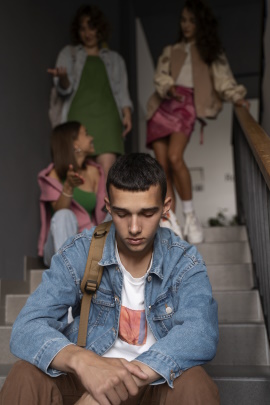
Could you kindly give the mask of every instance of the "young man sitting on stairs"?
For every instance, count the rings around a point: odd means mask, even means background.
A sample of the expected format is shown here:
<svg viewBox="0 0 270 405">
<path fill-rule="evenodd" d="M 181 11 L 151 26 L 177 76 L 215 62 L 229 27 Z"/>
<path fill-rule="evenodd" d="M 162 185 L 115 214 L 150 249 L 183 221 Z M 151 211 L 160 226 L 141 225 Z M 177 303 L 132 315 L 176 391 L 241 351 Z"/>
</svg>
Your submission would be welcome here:
<svg viewBox="0 0 270 405">
<path fill-rule="evenodd" d="M 166 196 L 166 176 L 157 161 L 148 155 L 139 153 L 119 157 L 108 174 L 106 206 L 113 219 L 99 263 L 104 269 L 99 287 L 92 297 L 89 317 L 83 322 L 87 333 L 85 348 L 77 344 L 82 293 L 80 287 L 83 278 L 91 240 L 98 236 L 92 228 L 68 240 L 52 259 L 51 268 L 44 273 L 41 284 L 30 297 L 15 322 L 11 338 L 11 351 L 22 360 L 14 365 L 3 387 L 1 394 L 2 405 L 18 404 L 25 405 L 73 404 L 82 405 L 154 404 L 209 405 L 219 404 L 218 388 L 201 366 L 215 356 L 218 340 L 217 305 L 213 298 L 204 262 L 195 247 L 182 240 L 169 229 L 159 227 L 160 217 L 169 210 L 171 199 Z M 72 307 L 74 321 L 68 325 L 68 307 Z"/>
</svg>

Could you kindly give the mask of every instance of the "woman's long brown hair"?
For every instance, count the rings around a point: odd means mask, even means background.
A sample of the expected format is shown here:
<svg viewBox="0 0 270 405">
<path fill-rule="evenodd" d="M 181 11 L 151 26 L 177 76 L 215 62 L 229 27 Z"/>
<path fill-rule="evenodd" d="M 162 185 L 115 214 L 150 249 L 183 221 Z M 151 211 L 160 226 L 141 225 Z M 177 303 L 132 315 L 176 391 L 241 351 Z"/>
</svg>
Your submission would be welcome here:
<svg viewBox="0 0 270 405">
<path fill-rule="evenodd" d="M 74 170 L 78 169 L 76 160 L 75 155 L 73 143 L 78 137 L 79 132 L 81 125 L 78 121 L 71 121 L 57 126 L 54 128 L 51 137 L 51 150 L 52 160 L 55 166 L 55 169 L 57 174 L 61 180 L 64 180 L 70 164 L 74 165 L 73 166 Z"/>
<path fill-rule="evenodd" d="M 217 60 L 222 61 L 222 57 L 223 49 L 218 33 L 218 25 L 217 21 L 210 8 L 201 0 L 186 0 L 182 10 L 185 9 L 194 15 L 195 19 L 196 29 L 196 45 L 199 51 L 201 57 L 205 63 L 210 64 Z M 184 40 L 183 32 L 180 25 L 179 40 L 180 42 Z"/>
</svg>

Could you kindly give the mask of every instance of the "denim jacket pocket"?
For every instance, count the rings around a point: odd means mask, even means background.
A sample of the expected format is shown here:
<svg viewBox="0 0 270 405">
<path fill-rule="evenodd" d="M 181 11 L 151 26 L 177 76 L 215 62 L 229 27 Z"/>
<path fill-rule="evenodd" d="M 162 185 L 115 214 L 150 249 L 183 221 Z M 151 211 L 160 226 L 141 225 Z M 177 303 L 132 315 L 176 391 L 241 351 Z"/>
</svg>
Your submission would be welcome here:
<svg viewBox="0 0 270 405">
<path fill-rule="evenodd" d="M 115 301 L 114 297 L 110 291 L 102 290 L 98 290 L 93 296 L 91 301 L 90 314 L 88 320 L 88 335 L 93 333 L 93 329 L 98 326 L 103 326 L 106 322 L 108 318 L 109 314 L 111 314 L 114 309 L 115 305 Z M 73 322 L 67 326 L 64 333 L 66 337 L 68 337 L 70 341 L 75 342 L 77 341 L 77 336 L 79 328 L 79 312 Z M 114 317 L 111 318 L 114 319 Z"/>
<path fill-rule="evenodd" d="M 164 294 L 161 295 L 163 296 L 158 297 L 154 305 L 152 305 L 151 309 L 153 312 L 153 320 L 155 323 L 159 333 L 160 333 L 162 337 L 166 335 L 172 327 L 173 325 L 173 316 L 175 311 L 174 306 L 173 300 L 171 295 L 168 291 Z"/>
<path fill-rule="evenodd" d="M 109 291 L 98 289 L 92 298 L 91 305 L 89 320 L 88 321 L 89 325 L 94 325 L 98 326 L 103 325 L 105 324 L 108 316 L 111 313 L 115 306 L 115 301 L 114 296 L 111 291 Z"/>
</svg>

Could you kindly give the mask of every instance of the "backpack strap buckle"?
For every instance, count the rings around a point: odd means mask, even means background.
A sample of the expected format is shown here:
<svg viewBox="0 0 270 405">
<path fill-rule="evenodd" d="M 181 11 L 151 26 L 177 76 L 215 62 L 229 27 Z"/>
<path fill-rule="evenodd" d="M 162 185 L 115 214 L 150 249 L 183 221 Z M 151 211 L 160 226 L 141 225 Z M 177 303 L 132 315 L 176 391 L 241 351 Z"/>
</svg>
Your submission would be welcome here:
<svg viewBox="0 0 270 405">
<path fill-rule="evenodd" d="M 90 295 L 91 294 L 95 293 L 97 289 L 98 285 L 97 281 L 93 280 L 87 280 L 85 284 L 85 285 L 84 289 L 86 293 Z"/>
<path fill-rule="evenodd" d="M 105 231 L 98 232 L 97 230 L 94 234 L 95 239 L 96 238 L 100 238 L 104 237 L 107 233 L 106 229 Z"/>
</svg>

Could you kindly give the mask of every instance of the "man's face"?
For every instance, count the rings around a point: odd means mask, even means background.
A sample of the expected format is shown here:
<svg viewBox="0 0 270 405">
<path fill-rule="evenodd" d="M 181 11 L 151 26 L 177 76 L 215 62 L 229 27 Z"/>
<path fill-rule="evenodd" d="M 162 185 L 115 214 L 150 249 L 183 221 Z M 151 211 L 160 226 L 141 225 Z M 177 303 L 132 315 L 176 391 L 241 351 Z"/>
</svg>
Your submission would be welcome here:
<svg viewBox="0 0 270 405">
<path fill-rule="evenodd" d="M 151 249 L 157 228 L 162 214 L 169 210 L 171 201 L 170 197 L 166 198 L 165 203 L 162 202 L 160 186 L 152 186 L 146 191 L 128 191 L 120 190 L 111 185 L 110 188 L 110 201 L 105 197 L 106 206 L 112 217 L 116 230 L 116 236 L 119 252 L 128 256 L 140 255 L 147 252 Z"/>
</svg>

